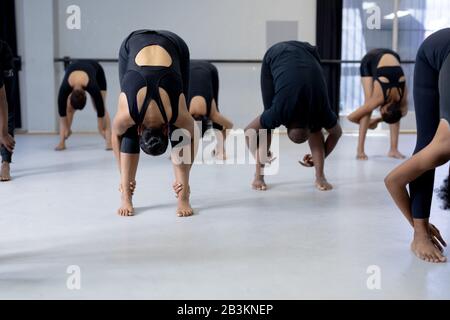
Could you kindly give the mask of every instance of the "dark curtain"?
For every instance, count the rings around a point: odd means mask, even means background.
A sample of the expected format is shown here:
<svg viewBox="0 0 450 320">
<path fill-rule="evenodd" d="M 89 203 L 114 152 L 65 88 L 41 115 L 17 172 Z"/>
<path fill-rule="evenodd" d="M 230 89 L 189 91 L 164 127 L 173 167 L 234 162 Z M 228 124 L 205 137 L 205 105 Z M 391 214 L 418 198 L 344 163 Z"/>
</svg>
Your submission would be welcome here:
<svg viewBox="0 0 450 320">
<path fill-rule="evenodd" d="M 341 60 L 342 34 L 342 22 L 343 0 L 317 0 L 316 34 L 316 44 L 322 60 Z M 324 61 L 323 66 L 328 87 L 330 103 L 334 111 L 339 115 L 340 89 L 341 64 L 336 63 L 331 63 Z"/>
<path fill-rule="evenodd" d="M 6 41 L 11 48 L 15 57 L 15 75 L 13 81 L 14 83 L 12 87 L 15 88 L 9 92 L 8 97 L 8 104 L 13 107 L 14 111 L 14 116 L 15 120 L 16 128 L 20 128 L 22 126 L 21 122 L 20 99 L 19 88 L 18 73 L 21 68 L 21 62 L 18 56 L 17 51 L 16 24 L 15 17 L 15 9 L 14 0 L 0 0 L 0 39 Z"/>
</svg>

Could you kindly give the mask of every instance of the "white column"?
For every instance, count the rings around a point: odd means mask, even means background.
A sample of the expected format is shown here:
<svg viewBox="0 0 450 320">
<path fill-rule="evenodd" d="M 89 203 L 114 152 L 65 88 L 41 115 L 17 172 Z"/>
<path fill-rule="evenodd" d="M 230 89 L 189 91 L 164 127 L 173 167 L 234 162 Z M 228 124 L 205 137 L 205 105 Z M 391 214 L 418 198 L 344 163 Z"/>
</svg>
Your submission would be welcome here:
<svg viewBox="0 0 450 320">
<path fill-rule="evenodd" d="M 399 29 L 399 20 L 398 13 L 400 6 L 400 0 L 394 0 L 394 9 L 393 28 L 392 46 L 392 50 L 396 51 L 397 53 L 398 49 Z"/>
<path fill-rule="evenodd" d="M 23 127 L 30 132 L 55 132 L 57 120 L 56 112 L 54 57 L 54 17 L 53 0 L 16 0 L 16 9 L 18 37 L 18 49 L 19 53 L 22 57 L 21 88 L 21 97 L 23 117 Z"/>
</svg>

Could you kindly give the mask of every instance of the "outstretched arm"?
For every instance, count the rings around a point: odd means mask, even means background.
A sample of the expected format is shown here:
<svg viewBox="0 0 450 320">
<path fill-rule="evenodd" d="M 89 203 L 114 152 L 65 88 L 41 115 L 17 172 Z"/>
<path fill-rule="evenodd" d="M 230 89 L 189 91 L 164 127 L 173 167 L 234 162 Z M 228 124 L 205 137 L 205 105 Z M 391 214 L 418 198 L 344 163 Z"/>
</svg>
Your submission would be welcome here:
<svg viewBox="0 0 450 320">
<path fill-rule="evenodd" d="M 112 146 L 111 145 L 111 122 L 109 113 L 106 107 L 106 91 L 101 91 L 101 93 L 104 109 L 104 111 L 101 118 L 100 115 L 97 119 L 98 125 L 98 130 L 99 132 L 105 140 L 106 142 L 106 148 L 107 150 L 111 150 Z"/>
<path fill-rule="evenodd" d="M 382 102 L 381 103 L 378 99 L 372 98 L 369 99 L 369 100 L 365 102 L 362 106 L 358 108 L 347 117 L 349 121 L 354 122 L 352 123 L 360 124 L 360 122 L 363 118 L 368 117 L 370 121 L 370 116 L 373 111 L 378 107 L 379 107 Z"/>
<path fill-rule="evenodd" d="M 364 104 L 349 115 L 348 116 L 348 120 L 354 123 L 360 124 L 360 121 L 364 118 L 370 117 L 371 113 L 377 108 L 384 103 L 384 97 L 380 83 L 375 82 L 373 85 L 373 89 L 369 94 L 365 88 L 365 99 Z M 368 126 L 369 121 L 367 121 Z M 363 85 L 364 88 L 364 82 Z"/>
<path fill-rule="evenodd" d="M 210 117 L 211 121 L 223 127 L 223 130 L 230 129 L 233 127 L 233 123 L 227 118 L 220 113 L 217 109 L 215 102 L 212 103 L 212 104 Z"/>
<path fill-rule="evenodd" d="M 393 170 L 385 179 L 386 186 L 394 201 L 400 210 L 411 225 L 414 225 L 412 212 L 411 209 L 411 202 L 409 194 L 407 190 L 407 185 L 412 181 L 416 179 L 424 173 L 437 167 L 448 161 L 450 155 L 449 144 L 449 127 L 441 122 L 436 135 L 430 144 L 412 157 Z"/>
<path fill-rule="evenodd" d="M 58 151 L 66 149 L 65 140 L 70 136 L 71 132 L 71 127 L 75 111 L 71 106 L 69 100 L 70 93 L 72 92 L 72 88 L 69 84 L 67 80 L 67 75 L 63 81 L 60 87 L 58 95 L 58 111 L 60 118 L 60 139 L 59 143 L 55 149 Z"/>
</svg>

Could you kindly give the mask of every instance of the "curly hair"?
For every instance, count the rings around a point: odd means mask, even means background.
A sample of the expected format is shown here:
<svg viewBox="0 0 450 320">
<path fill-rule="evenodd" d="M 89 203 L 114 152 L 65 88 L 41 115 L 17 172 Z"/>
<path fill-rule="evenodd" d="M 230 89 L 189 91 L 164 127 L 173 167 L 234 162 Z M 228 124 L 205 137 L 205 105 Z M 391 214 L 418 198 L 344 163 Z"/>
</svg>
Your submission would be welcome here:
<svg viewBox="0 0 450 320">
<path fill-rule="evenodd" d="M 387 107 L 385 112 L 381 114 L 382 118 L 383 121 L 389 124 L 393 124 L 397 123 L 401 120 L 402 116 L 401 104 L 400 102 L 396 102 L 391 104 Z"/>
</svg>

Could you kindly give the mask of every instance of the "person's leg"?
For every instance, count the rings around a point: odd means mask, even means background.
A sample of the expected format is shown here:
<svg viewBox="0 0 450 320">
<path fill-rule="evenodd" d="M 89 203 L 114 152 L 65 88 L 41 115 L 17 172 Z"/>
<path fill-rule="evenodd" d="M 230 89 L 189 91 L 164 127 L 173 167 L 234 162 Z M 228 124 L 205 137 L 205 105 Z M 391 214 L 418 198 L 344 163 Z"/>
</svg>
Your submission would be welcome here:
<svg viewBox="0 0 450 320">
<path fill-rule="evenodd" d="M 192 206 L 190 204 L 190 174 L 192 167 L 198 148 L 198 144 L 195 140 L 195 122 L 189 112 L 188 112 L 184 95 L 180 95 L 178 105 L 179 103 L 179 113 L 176 123 L 170 126 L 169 133 L 172 148 L 171 155 L 175 179 L 173 186 L 178 201 L 177 212 L 177 216 L 182 217 L 188 217 L 194 214 Z M 183 129 L 180 137 L 173 134 L 179 129 Z M 163 94 L 162 96 L 163 104 L 166 99 Z M 190 157 L 184 153 L 185 151 L 189 152 Z M 186 135 L 186 130 L 189 134 L 189 136 Z"/>
<path fill-rule="evenodd" d="M 225 160 L 226 158 L 226 153 L 225 146 L 227 135 L 227 130 L 225 130 L 223 126 L 217 123 L 213 122 L 212 123 L 212 128 L 213 128 L 216 135 L 216 139 L 217 141 L 214 152 L 214 156 L 218 159 L 221 160 Z M 216 109 L 218 113 L 219 111 L 218 107 L 215 100 L 216 99 L 213 99 L 211 103 L 211 108 Z"/>
<path fill-rule="evenodd" d="M 367 133 L 370 123 L 371 115 L 368 115 L 361 119 L 359 126 L 358 146 L 357 149 L 357 160 L 367 160 L 368 158 L 365 152 L 365 142 Z M 364 98 L 366 102 L 371 96 L 373 92 L 373 84 L 374 86 L 373 78 L 369 76 L 361 77 L 361 81 L 364 93 Z"/>
<path fill-rule="evenodd" d="M 261 87 L 264 110 L 269 109 L 272 105 L 273 100 L 275 96 L 274 80 L 269 67 L 265 60 L 262 64 L 261 73 Z M 267 185 L 266 185 L 263 173 L 264 165 L 261 161 L 261 156 L 259 151 L 260 145 L 260 134 L 261 133 L 257 132 L 258 142 L 258 148 L 256 154 L 256 165 L 255 176 L 252 185 L 252 189 L 264 191 L 267 190 Z M 267 145 L 266 149 L 269 156 L 271 143 L 272 134 L 273 130 L 267 130 Z"/>
<path fill-rule="evenodd" d="M 438 74 L 434 68 L 430 66 L 423 49 L 427 44 L 425 41 L 418 53 L 415 66 L 414 87 L 414 96 L 417 130 L 417 142 L 414 154 L 418 153 L 431 142 L 437 130 L 440 121 L 439 106 Z M 433 255 L 435 248 L 431 240 L 429 219 L 433 194 L 435 170 L 430 170 L 409 184 L 414 231 L 414 239 L 411 245 L 411 250 L 422 260 L 424 256 Z"/>
<path fill-rule="evenodd" d="M 449 54 L 443 64 L 440 71 L 439 76 L 439 85 L 440 107 L 440 117 L 446 119 L 450 124 L 450 92 L 449 88 L 450 80 L 450 54 Z"/>
<path fill-rule="evenodd" d="M 317 188 L 321 191 L 327 191 L 332 189 L 333 187 L 327 180 L 324 173 L 325 154 L 325 150 L 324 145 L 325 144 L 324 137 L 322 131 L 318 131 L 310 134 L 308 141 L 310 146 L 312 158 L 314 165 L 316 177 L 315 183 Z"/>
<path fill-rule="evenodd" d="M 132 199 L 135 187 L 136 176 L 139 159 L 140 148 L 139 145 L 139 138 L 136 126 L 132 126 L 122 137 L 120 144 L 120 153 L 118 159 L 121 178 L 120 190 L 122 194 L 121 200 L 122 202 L 121 206 L 118 211 L 118 214 L 122 216 L 133 216 L 134 210 Z"/>
<path fill-rule="evenodd" d="M 5 86 L 7 99 L 8 103 L 8 134 L 14 137 L 15 123 L 14 111 L 14 107 L 12 101 L 12 95 L 14 88 L 14 78 L 7 78 L 5 82 Z M 0 150 L 2 161 L 0 169 L 0 181 L 6 182 L 11 180 L 10 168 L 10 164 L 12 161 L 12 152 L 8 151 L 4 146 L 1 146 L 1 150 Z"/>
<path fill-rule="evenodd" d="M 394 124 L 390 124 L 390 151 L 388 152 L 388 156 L 393 158 L 400 159 L 404 159 L 405 157 L 398 149 L 399 136 L 400 132 L 400 121 Z"/>
</svg>

